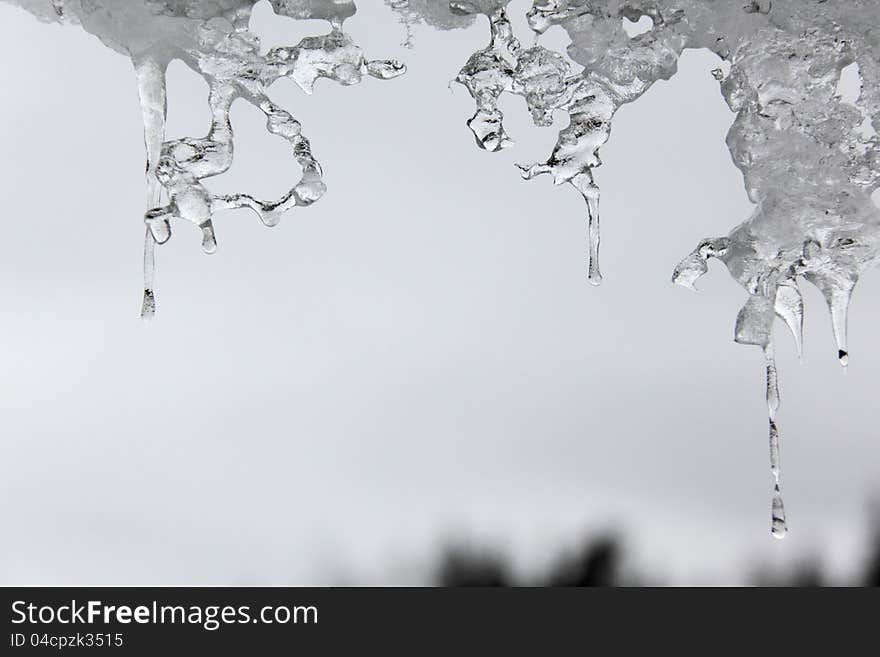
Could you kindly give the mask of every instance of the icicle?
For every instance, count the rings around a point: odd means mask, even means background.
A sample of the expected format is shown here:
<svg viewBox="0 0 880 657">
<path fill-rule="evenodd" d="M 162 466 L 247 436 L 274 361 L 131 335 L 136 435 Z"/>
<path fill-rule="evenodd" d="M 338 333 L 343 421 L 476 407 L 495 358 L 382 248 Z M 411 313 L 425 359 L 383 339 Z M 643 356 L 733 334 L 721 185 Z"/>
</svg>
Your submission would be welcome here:
<svg viewBox="0 0 880 657">
<path fill-rule="evenodd" d="M 778 484 L 774 488 L 771 513 L 772 519 L 772 524 L 771 531 L 774 538 L 781 539 L 785 538 L 788 530 L 785 515 L 784 505 Z"/>
<path fill-rule="evenodd" d="M 144 137 L 146 152 L 146 182 L 147 188 L 146 201 L 147 211 L 160 205 L 162 188 L 156 176 L 156 171 L 165 134 L 166 108 L 165 67 L 153 59 L 146 59 L 134 62 L 144 126 Z M 145 231 L 144 254 L 144 287 L 141 316 L 145 320 L 153 319 L 156 312 L 155 283 L 156 265 L 156 249 L 157 241 L 166 241 L 170 235 L 170 227 L 166 220 L 161 220 L 158 225 L 148 224 Z"/>
<path fill-rule="evenodd" d="M 589 239 L 590 249 L 588 271 L 588 279 L 591 284 L 595 286 L 601 285 L 602 277 L 599 266 L 599 254 L 600 236 L 598 206 L 598 199 L 587 198 L 588 207 Z"/>
<path fill-rule="evenodd" d="M 772 340 L 763 349 L 765 357 L 767 381 L 766 397 L 770 419 L 774 420 L 779 407 L 779 401 L 778 378 Z"/>
<path fill-rule="evenodd" d="M 786 323 L 794 338 L 799 358 L 802 358 L 803 348 L 803 315 L 804 311 L 802 296 L 795 280 L 793 279 L 781 282 L 777 289 L 774 307 L 775 313 Z"/>
<path fill-rule="evenodd" d="M 849 359 L 847 345 L 847 323 L 848 307 L 852 290 L 852 286 L 847 287 L 843 286 L 834 286 L 826 297 L 831 314 L 833 330 L 838 349 L 838 359 L 842 367 L 847 367 Z"/>
<path fill-rule="evenodd" d="M 779 443 L 778 428 L 774 419 L 769 419 L 769 444 L 770 452 L 771 472 L 775 479 L 778 479 L 780 473 L 779 464 Z"/>
<path fill-rule="evenodd" d="M 599 189 L 594 183 L 591 175 L 588 173 L 575 176 L 570 182 L 582 195 L 587 205 L 588 217 L 589 250 L 588 271 L 588 280 L 592 285 L 597 286 L 601 284 L 602 280 L 599 264 L 600 231 L 599 224 Z"/>
<path fill-rule="evenodd" d="M 779 436 L 778 427 L 776 423 L 776 415 L 779 405 L 778 379 L 772 340 L 763 346 L 766 368 L 766 397 L 768 408 L 769 434 L 769 445 L 771 470 L 774 480 L 774 490 L 771 505 L 771 531 L 773 536 L 778 539 L 784 538 L 787 532 L 784 507 L 780 489 Z"/>
<path fill-rule="evenodd" d="M 144 257 L 144 288 L 141 312 L 141 318 L 146 321 L 150 320 L 155 316 L 156 310 L 156 303 L 154 290 L 155 286 L 156 250 L 156 243 L 149 228 L 145 229 Z"/>
<path fill-rule="evenodd" d="M 852 287 L 844 289 L 834 289 L 828 300 L 828 303 L 831 313 L 834 336 L 838 347 L 838 359 L 842 367 L 847 367 L 849 358 L 847 344 L 847 322 L 848 308 Z"/>
<path fill-rule="evenodd" d="M 216 251 L 217 245 L 212 221 L 208 220 L 200 226 L 203 234 L 202 246 L 203 250 L 206 254 L 212 254 Z"/>
<path fill-rule="evenodd" d="M 808 272 L 803 275 L 822 292 L 830 311 L 834 336 L 836 342 L 838 359 L 842 367 L 847 367 L 849 358 L 847 343 L 847 322 L 848 308 L 852 293 L 857 280 L 857 273 L 832 271 L 825 273 Z"/>
</svg>

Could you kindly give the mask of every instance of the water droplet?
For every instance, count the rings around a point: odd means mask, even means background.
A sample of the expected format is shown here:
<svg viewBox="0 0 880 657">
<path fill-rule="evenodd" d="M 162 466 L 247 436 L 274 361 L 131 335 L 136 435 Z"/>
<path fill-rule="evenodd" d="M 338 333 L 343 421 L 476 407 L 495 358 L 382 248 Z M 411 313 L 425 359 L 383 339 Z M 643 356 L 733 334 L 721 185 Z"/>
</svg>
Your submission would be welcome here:
<svg viewBox="0 0 880 657">
<path fill-rule="evenodd" d="M 171 230 L 169 221 L 166 219 L 156 219 L 152 220 L 148 219 L 147 224 L 154 239 L 157 244 L 164 244 L 171 238 Z"/>
<path fill-rule="evenodd" d="M 203 251 L 208 254 L 213 254 L 216 250 L 217 246 L 216 239 L 213 227 L 212 222 L 208 221 L 208 222 L 203 223 L 201 227 L 203 235 L 202 244 Z"/>
</svg>

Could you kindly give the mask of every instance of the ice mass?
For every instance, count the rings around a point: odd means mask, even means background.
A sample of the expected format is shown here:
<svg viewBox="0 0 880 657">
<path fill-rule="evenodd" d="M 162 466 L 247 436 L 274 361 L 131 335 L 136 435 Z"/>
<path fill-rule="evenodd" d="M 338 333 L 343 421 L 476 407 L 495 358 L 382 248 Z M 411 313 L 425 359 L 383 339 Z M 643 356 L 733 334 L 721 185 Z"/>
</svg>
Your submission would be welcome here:
<svg viewBox="0 0 880 657">
<path fill-rule="evenodd" d="M 482 23 L 488 43 L 466 61 L 455 78 L 472 96 L 476 110 L 467 123 L 479 148 L 494 152 L 514 146 L 498 102 L 503 94 L 519 95 L 535 126 L 550 127 L 559 111 L 569 116 L 546 160 L 518 165 L 524 180 L 548 174 L 558 186 L 567 183 L 584 199 L 588 242 L 586 276 L 591 284 L 600 285 L 599 189 L 592 170 L 601 165 L 599 150 L 610 139 L 613 116 L 621 106 L 638 100 L 656 81 L 672 78 L 685 49 L 707 49 L 718 57 L 718 67 L 711 72 L 735 118 L 725 140 L 755 211 L 726 235 L 694 240 L 697 247 L 674 267 L 672 282 L 691 288 L 708 269 L 707 260 L 718 258 L 748 294 L 735 322 L 734 340 L 762 348 L 765 357 L 772 488 L 771 532 L 781 539 L 787 531 L 780 486 L 777 370 L 773 350 L 773 326 L 776 316 L 789 328 L 800 354 L 804 308 L 798 280 L 814 284 L 828 303 L 840 365 L 848 366 L 847 307 L 858 278 L 877 260 L 880 214 L 876 201 L 880 175 L 880 0 L 533 0 L 526 16 L 531 34 L 516 34 L 507 14 L 508 0 L 386 0 L 390 19 L 403 22 L 407 45 L 418 47 L 412 27 L 420 22 L 444 31 Z M 217 249 L 212 218 L 217 210 L 245 208 L 273 227 L 288 210 L 317 202 L 325 192 L 321 166 L 293 113 L 271 101 L 268 87 L 285 76 L 309 94 L 320 77 L 350 86 L 370 77 L 387 80 L 406 72 L 402 62 L 368 58 L 343 23 L 357 11 L 354 0 L 268 0 L 279 18 L 327 20 L 328 31 L 290 45 L 274 45 L 262 55 L 259 38 L 248 29 L 255 0 L 2 0 L 19 6 L 45 21 L 77 25 L 132 60 L 143 116 L 146 152 L 146 185 L 143 316 L 150 319 L 156 312 L 154 285 L 157 246 L 166 242 L 180 219 L 200 227 L 204 252 Z M 264 200 L 245 193 L 213 195 L 201 181 L 229 170 L 233 160 L 234 136 L 228 110 L 239 97 L 265 114 L 267 131 L 288 142 L 300 176 L 281 198 Z M 172 60 L 180 60 L 208 82 L 211 125 L 207 136 L 165 141 L 165 70 Z M 569 41 L 564 53 L 543 47 L 541 37 L 549 30 L 563 30 Z M 854 75 L 862 82 L 857 98 L 844 97 L 838 89 L 843 75 Z"/>
</svg>

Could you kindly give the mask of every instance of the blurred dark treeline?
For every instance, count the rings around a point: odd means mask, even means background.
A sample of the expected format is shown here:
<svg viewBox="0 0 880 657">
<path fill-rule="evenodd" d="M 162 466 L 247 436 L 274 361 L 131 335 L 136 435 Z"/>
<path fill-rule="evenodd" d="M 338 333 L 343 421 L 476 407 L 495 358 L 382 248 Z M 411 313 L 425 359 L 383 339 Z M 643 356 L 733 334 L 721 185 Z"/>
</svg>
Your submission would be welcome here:
<svg viewBox="0 0 880 657">
<path fill-rule="evenodd" d="M 622 542 L 617 538 L 610 535 L 586 542 L 577 549 L 558 558 L 545 575 L 532 581 L 519 581 L 512 573 L 506 558 L 501 552 L 455 546 L 449 547 L 442 555 L 436 574 L 436 583 L 441 586 L 455 587 L 468 586 L 531 586 L 570 587 L 639 585 L 631 576 L 625 576 L 621 570 Z"/>
<path fill-rule="evenodd" d="M 515 577 L 506 555 L 497 550 L 453 545 L 443 551 L 435 571 L 434 584 L 447 587 L 481 586 L 486 587 L 520 586 L 569 587 L 653 586 L 663 584 L 663 573 L 637 573 L 624 567 L 625 543 L 619 536 L 608 534 L 582 541 L 576 548 L 555 558 L 544 574 L 528 579 Z M 880 586 L 880 513 L 877 513 L 866 561 L 856 581 L 836 582 L 826 573 L 818 561 L 808 561 L 800 564 L 793 571 L 782 574 L 765 567 L 756 567 L 748 582 L 757 586 L 775 586 L 806 587 L 843 585 L 873 587 Z"/>
</svg>

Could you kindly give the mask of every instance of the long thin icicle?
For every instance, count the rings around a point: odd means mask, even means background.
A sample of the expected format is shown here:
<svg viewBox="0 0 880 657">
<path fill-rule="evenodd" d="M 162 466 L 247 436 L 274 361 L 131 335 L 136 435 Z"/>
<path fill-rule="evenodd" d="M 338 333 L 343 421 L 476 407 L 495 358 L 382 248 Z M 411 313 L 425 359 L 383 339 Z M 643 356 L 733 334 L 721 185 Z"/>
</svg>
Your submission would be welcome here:
<svg viewBox="0 0 880 657">
<path fill-rule="evenodd" d="M 161 184 L 157 178 L 156 171 L 165 137 L 165 127 L 167 111 L 167 104 L 164 66 L 151 59 L 135 61 L 135 67 L 140 101 L 143 117 L 146 154 L 146 209 L 155 208 L 161 204 Z M 145 320 L 153 319 L 156 311 L 155 282 L 156 266 L 156 240 L 150 227 L 146 227 L 144 247 L 144 287 L 141 316 Z"/>
<path fill-rule="evenodd" d="M 780 487 L 780 470 L 779 433 L 776 421 L 776 415 L 779 405 L 779 396 L 777 370 L 772 340 L 763 347 L 766 367 L 766 397 L 768 408 L 770 464 L 774 482 L 773 494 L 771 506 L 771 533 L 776 539 L 783 539 L 788 531 L 786 522 L 785 513 Z"/>
</svg>

